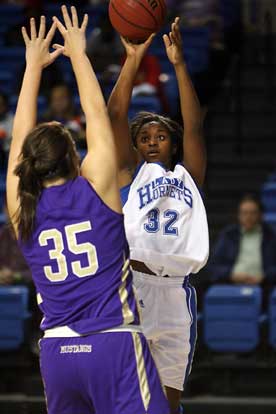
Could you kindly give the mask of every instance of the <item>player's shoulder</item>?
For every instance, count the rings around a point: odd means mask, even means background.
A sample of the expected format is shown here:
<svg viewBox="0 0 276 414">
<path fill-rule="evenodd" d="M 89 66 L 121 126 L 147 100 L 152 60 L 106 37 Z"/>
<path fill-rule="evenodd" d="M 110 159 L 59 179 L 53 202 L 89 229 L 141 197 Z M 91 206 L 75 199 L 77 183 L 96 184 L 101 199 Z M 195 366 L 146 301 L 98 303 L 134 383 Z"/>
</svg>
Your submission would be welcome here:
<svg viewBox="0 0 276 414">
<path fill-rule="evenodd" d="M 84 177 L 80 175 L 75 178 L 68 183 L 67 193 L 68 192 L 75 200 L 75 198 L 80 200 L 87 199 L 94 195 L 95 191 L 93 188 L 92 184 Z"/>
</svg>

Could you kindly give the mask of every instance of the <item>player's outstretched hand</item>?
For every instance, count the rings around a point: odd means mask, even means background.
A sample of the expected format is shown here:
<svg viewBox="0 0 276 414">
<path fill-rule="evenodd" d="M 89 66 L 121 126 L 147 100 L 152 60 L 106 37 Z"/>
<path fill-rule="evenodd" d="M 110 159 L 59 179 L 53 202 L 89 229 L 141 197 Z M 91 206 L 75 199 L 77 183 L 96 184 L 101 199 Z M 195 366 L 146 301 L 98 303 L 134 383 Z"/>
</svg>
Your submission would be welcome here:
<svg viewBox="0 0 276 414">
<path fill-rule="evenodd" d="M 169 34 L 165 34 L 163 37 L 164 42 L 166 49 L 167 55 L 171 63 L 174 65 L 182 64 L 184 61 L 182 40 L 179 26 L 179 22 L 180 18 L 178 17 L 177 16 L 171 26 L 171 30 Z"/>
<path fill-rule="evenodd" d="M 71 7 L 71 13 L 72 17 L 70 18 L 67 8 L 64 4 L 61 8 L 64 21 L 64 25 L 56 16 L 52 17 L 64 39 L 64 46 L 58 44 L 54 44 L 53 47 L 57 50 L 63 49 L 63 54 L 70 57 L 74 54 L 84 53 L 86 48 L 86 40 L 85 33 L 88 21 L 88 15 L 85 13 L 82 23 L 79 28 L 78 14 L 74 6 Z"/>
<path fill-rule="evenodd" d="M 140 64 L 146 52 L 151 44 L 153 39 L 155 35 L 155 33 L 151 34 L 146 41 L 145 39 L 145 42 L 141 43 L 133 43 L 129 40 L 121 36 L 121 41 L 126 51 L 127 58 L 131 58 L 135 59 L 137 65 L 140 66 Z"/>
<path fill-rule="evenodd" d="M 37 33 L 35 21 L 34 17 L 30 19 L 30 35 L 28 35 L 25 27 L 22 27 L 22 33 L 26 48 L 26 61 L 27 65 L 32 65 L 44 68 L 51 64 L 63 51 L 63 47 L 51 53 L 50 54 L 49 49 L 50 45 L 56 30 L 56 23 L 53 23 L 49 31 L 46 36 L 46 27 L 45 16 L 41 16 L 39 30 L 37 35 Z"/>
</svg>

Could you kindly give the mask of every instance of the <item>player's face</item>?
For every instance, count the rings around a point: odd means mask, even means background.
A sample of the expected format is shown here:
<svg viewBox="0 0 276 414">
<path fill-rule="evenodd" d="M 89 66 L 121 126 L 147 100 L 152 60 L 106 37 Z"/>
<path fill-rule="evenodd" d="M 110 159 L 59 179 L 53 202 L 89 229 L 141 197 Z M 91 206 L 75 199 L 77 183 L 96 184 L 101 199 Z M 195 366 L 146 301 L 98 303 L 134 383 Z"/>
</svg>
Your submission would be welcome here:
<svg viewBox="0 0 276 414">
<path fill-rule="evenodd" d="M 242 202 L 239 208 L 239 216 L 238 216 L 241 227 L 245 229 L 247 231 L 249 231 L 253 229 L 258 225 L 261 223 L 261 212 L 259 206 L 253 201 L 247 200 L 249 201 L 246 201 Z"/>
<path fill-rule="evenodd" d="M 151 122 L 144 125 L 140 130 L 137 136 L 136 142 L 138 151 L 139 151 L 143 159 L 148 162 L 160 162 L 169 169 L 171 164 L 172 154 L 174 149 L 170 135 L 169 130 L 161 124 L 157 122 Z"/>
</svg>

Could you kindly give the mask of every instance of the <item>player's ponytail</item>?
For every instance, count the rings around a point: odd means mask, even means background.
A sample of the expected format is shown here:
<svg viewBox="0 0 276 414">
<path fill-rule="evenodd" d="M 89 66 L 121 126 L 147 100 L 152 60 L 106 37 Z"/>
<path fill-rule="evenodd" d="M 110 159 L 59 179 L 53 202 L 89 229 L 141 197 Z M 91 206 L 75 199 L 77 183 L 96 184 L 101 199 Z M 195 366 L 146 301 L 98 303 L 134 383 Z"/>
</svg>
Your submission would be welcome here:
<svg viewBox="0 0 276 414">
<path fill-rule="evenodd" d="M 16 176 L 17 174 L 19 178 L 18 191 L 18 196 L 20 200 L 20 208 L 18 212 L 18 223 L 20 232 L 20 236 L 23 241 L 27 241 L 30 237 L 34 228 L 35 220 L 36 207 L 42 190 L 42 181 L 36 173 L 34 166 L 34 160 L 31 158 L 24 158 L 18 165 L 15 170 Z"/>
<path fill-rule="evenodd" d="M 30 238 L 35 228 L 36 210 L 41 193 L 46 182 L 48 183 L 59 178 L 71 179 L 77 177 L 79 170 L 79 158 L 74 143 L 70 134 L 61 124 L 54 122 L 39 125 L 30 132 L 26 138 L 23 145 L 19 163 L 15 170 L 15 174 L 19 177 L 18 192 L 18 197 L 20 201 L 20 205 L 16 218 L 18 226 L 20 239 L 25 242 Z"/>
</svg>

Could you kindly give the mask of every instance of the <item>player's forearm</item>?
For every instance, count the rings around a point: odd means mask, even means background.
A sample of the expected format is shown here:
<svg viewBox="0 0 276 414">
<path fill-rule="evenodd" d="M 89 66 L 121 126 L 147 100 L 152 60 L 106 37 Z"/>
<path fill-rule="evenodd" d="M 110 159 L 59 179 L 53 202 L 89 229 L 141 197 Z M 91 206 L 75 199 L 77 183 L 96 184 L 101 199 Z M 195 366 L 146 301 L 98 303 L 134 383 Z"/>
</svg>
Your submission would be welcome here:
<svg viewBox="0 0 276 414">
<path fill-rule="evenodd" d="M 178 83 L 179 90 L 180 96 L 181 112 L 185 127 L 185 134 L 189 132 L 196 134 L 202 135 L 202 128 L 203 128 L 201 107 L 195 90 L 191 80 L 185 63 L 184 62 L 175 66 L 175 70 Z"/>
<path fill-rule="evenodd" d="M 203 185 L 205 176 L 207 159 L 206 154 L 206 150 L 203 137 L 203 123 L 201 110 L 199 101 L 190 78 L 186 67 L 184 63 L 182 63 L 175 68 L 180 92 L 181 111 L 184 123 L 184 139 L 183 143 L 184 157 L 184 162 L 188 170 L 199 186 Z"/>
<path fill-rule="evenodd" d="M 125 62 L 122 69 L 118 79 L 109 98 L 108 103 L 108 110 L 111 120 L 116 119 L 122 117 L 127 117 L 130 104 L 131 100 L 133 87 L 137 72 L 139 66 L 136 61 L 134 57 L 128 57 Z"/>
<path fill-rule="evenodd" d="M 27 64 L 23 79 L 22 85 L 18 100 L 14 121 L 13 125 L 12 138 L 12 146 L 16 145 L 17 149 L 23 142 L 25 137 L 30 130 L 36 125 L 37 117 L 37 100 L 39 89 L 42 72 L 42 68 L 35 66 Z"/>
<path fill-rule="evenodd" d="M 78 87 L 81 104 L 83 110 L 86 116 L 92 116 L 96 118 L 100 111 L 106 111 L 106 107 L 102 93 L 97 79 L 93 69 L 87 56 L 84 52 L 80 53 L 77 53 L 71 56 L 71 60 L 77 83 Z M 94 120 L 97 122 L 97 119 Z"/>
<path fill-rule="evenodd" d="M 100 147 L 104 141 L 106 147 L 113 145 L 113 136 L 105 102 L 98 81 L 88 58 L 84 52 L 83 53 L 79 53 L 71 55 L 71 60 L 77 83 L 82 108 L 86 118 L 87 135 L 86 133 L 88 149 L 94 148 L 100 145 Z"/>
</svg>

